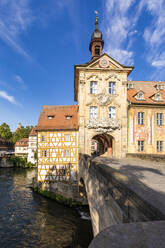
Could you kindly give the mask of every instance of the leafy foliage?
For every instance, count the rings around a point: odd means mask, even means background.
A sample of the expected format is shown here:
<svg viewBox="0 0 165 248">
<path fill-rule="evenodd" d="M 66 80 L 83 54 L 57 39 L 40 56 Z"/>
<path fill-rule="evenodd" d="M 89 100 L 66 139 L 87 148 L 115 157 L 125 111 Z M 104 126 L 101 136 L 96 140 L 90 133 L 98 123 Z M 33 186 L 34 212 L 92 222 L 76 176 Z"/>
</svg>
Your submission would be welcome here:
<svg viewBox="0 0 165 248">
<path fill-rule="evenodd" d="M 21 128 L 20 128 L 14 132 L 13 131 L 12 137 L 12 141 L 15 145 L 16 141 L 17 141 L 23 138 L 28 138 L 30 132 L 32 128 L 32 126 L 27 126 L 25 127 L 21 126 Z"/>
<path fill-rule="evenodd" d="M 4 138 L 8 140 L 11 140 L 12 136 L 12 133 L 8 124 L 4 123 L 3 122 L 0 126 L 0 137 Z"/>
<path fill-rule="evenodd" d="M 22 126 L 14 132 L 12 133 L 10 129 L 10 126 L 8 124 L 4 123 L 0 125 L 0 137 L 4 138 L 10 141 L 15 144 L 16 142 L 17 141 L 23 138 L 28 138 L 29 134 L 33 127 L 34 126 L 25 126 L 27 127 Z"/>
<path fill-rule="evenodd" d="M 31 168 L 35 167 L 35 164 L 31 163 L 32 162 L 27 162 L 27 158 L 23 158 L 16 156 L 14 156 L 10 158 L 9 157 L 10 161 L 12 161 L 15 167 L 27 168 Z"/>
</svg>

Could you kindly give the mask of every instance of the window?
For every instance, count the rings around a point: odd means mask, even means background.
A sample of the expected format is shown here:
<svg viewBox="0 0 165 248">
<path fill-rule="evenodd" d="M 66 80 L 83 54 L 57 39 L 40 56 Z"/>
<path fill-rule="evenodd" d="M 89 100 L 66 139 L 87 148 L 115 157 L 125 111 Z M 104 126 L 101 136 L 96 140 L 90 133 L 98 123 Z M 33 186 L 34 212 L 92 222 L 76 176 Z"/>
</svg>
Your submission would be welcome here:
<svg viewBox="0 0 165 248">
<path fill-rule="evenodd" d="M 114 107 L 109 107 L 108 111 L 109 109 L 109 118 L 112 119 L 110 118 L 115 119 L 116 117 L 116 108 Z"/>
<path fill-rule="evenodd" d="M 139 92 L 137 95 L 137 99 L 140 100 L 144 100 L 144 93 L 143 92 Z"/>
<path fill-rule="evenodd" d="M 45 141 L 45 136 L 43 135 L 42 134 L 41 139 L 42 142 Z"/>
<path fill-rule="evenodd" d="M 140 125 L 144 125 L 144 112 L 138 112 L 138 124 Z"/>
<path fill-rule="evenodd" d="M 134 87 L 133 83 L 129 83 L 128 85 L 128 89 L 133 89 Z"/>
<path fill-rule="evenodd" d="M 155 100 L 157 101 L 161 101 L 161 96 L 158 92 L 156 95 L 155 93 Z"/>
<path fill-rule="evenodd" d="M 90 81 L 90 94 L 97 94 L 97 82 L 92 81 L 91 83 Z"/>
<path fill-rule="evenodd" d="M 69 157 L 69 150 L 65 150 L 64 152 L 64 156 L 67 157 Z"/>
<path fill-rule="evenodd" d="M 157 152 L 159 152 L 163 151 L 163 141 L 157 141 Z"/>
<path fill-rule="evenodd" d="M 65 141 L 70 141 L 70 135 L 69 134 L 65 134 Z"/>
<path fill-rule="evenodd" d="M 95 54 L 96 56 L 100 56 L 100 46 L 95 46 Z"/>
<path fill-rule="evenodd" d="M 109 82 L 109 94 L 116 94 L 116 83 L 114 82 Z"/>
<path fill-rule="evenodd" d="M 66 118 L 68 120 L 72 118 L 71 114 L 70 116 L 68 115 L 67 115 Z"/>
<path fill-rule="evenodd" d="M 42 150 L 42 155 L 41 153 L 42 157 L 47 157 L 47 150 Z"/>
<path fill-rule="evenodd" d="M 157 113 L 157 124 L 158 126 L 162 126 L 163 124 L 163 114 L 161 113 Z"/>
<path fill-rule="evenodd" d="M 49 114 L 48 119 L 50 119 L 50 120 L 54 118 L 54 115 L 50 115 Z"/>
<path fill-rule="evenodd" d="M 162 84 L 157 84 L 157 90 L 163 90 L 164 89 L 164 85 Z"/>
<path fill-rule="evenodd" d="M 90 109 L 90 119 L 97 118 L 97 116 L 98 110 L 96 106 L 91 106 Z"/>
<path fill-rule="evenodd" d="M 144 141 L 138 141 L 138 150 L 139 152 L 144 151 Z"/>
</svg>

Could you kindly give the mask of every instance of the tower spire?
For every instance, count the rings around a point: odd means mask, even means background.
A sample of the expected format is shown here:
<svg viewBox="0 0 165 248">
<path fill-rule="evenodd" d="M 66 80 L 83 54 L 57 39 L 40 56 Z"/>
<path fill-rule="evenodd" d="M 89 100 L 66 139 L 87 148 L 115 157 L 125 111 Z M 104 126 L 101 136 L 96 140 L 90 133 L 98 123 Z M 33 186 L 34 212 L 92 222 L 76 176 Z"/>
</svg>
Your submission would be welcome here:
<svg viewBox="0 0 165 248">
<path fill-rule="evenodd" d="M 102 51 L 104 44 L 104 42 L 102 38 L 102 32 L 99 31 L 98 26 L 98 11 L 93 12 L 96 14 L 95 25 L 95 30 L 92 34 L 91 40 L 90 44 L 89 49 L 90 50 L 92 59 L 95 58 L 96 58 L 102 55 Z"/>
</svg>

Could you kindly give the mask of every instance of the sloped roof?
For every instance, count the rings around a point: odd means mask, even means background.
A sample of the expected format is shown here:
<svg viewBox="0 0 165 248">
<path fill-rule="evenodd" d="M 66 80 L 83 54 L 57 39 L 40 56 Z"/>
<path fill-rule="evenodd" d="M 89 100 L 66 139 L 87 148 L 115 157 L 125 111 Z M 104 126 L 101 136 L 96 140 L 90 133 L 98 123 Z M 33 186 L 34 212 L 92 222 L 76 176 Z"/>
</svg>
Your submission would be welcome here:
<svg viewBox="0 0 165 248">
<path fill-rule="evenodd" d="M 15 146 L 22 147 L 27 147 L 28 145 L 28 138 L 23 138 L 19 140 L 15 143 Z"/>
<path fill-rule="evenodd" d="M 165 82 L 147 81 L 128 81 L 128 83 L 133 83 L 133 89 L 128 89 L 127 92 L 127 98 L 129 102 L 137 104 L 148 104 L 165 105 Z M 144 100 L 139 100 L 135 98 L 136 94 L 141 91 L 145 92 L 144 93 Z M 157 92 L 161 93 L 161 97 L 162 99 L 161 101 L 157 101 L 152 98 Z M 158 91 L 156 87 L 157 84 L 162 84 L 164 85 L 164 89 Z"/>
<path fill-rule="evenodd" d="M 68 105 L 60 106 L 56 105 L 52 106 L 46 106 L 46 105 L 42 107 L 42 109 L 38 123 L 37 127 L 36 128 L 37 131 L 42 130 L 77 130 L 78 128 L 78 105 Z M 65 118 L 68 116 L 72 116 L 71 117 L 70 119 Z M 51 119 L 48 118 L 50 117 Z"/>
</svg>

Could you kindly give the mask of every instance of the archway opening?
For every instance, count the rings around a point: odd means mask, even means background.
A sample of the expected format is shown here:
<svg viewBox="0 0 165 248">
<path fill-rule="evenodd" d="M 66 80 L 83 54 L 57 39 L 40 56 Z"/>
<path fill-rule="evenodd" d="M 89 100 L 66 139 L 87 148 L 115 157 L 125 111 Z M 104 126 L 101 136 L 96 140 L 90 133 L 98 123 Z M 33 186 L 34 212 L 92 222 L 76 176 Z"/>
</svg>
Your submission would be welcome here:
<svg viewBox="0 0 165 248">
<path fill-rule="evenodd" d="M 114 138 L 110 135 L 103 133 L 104 134 L 99 134 L 94 136 L 91 141 L 91 155 L 100 156 L 112 156 L 113 154 L 113 150 Z"/>
</svg>

